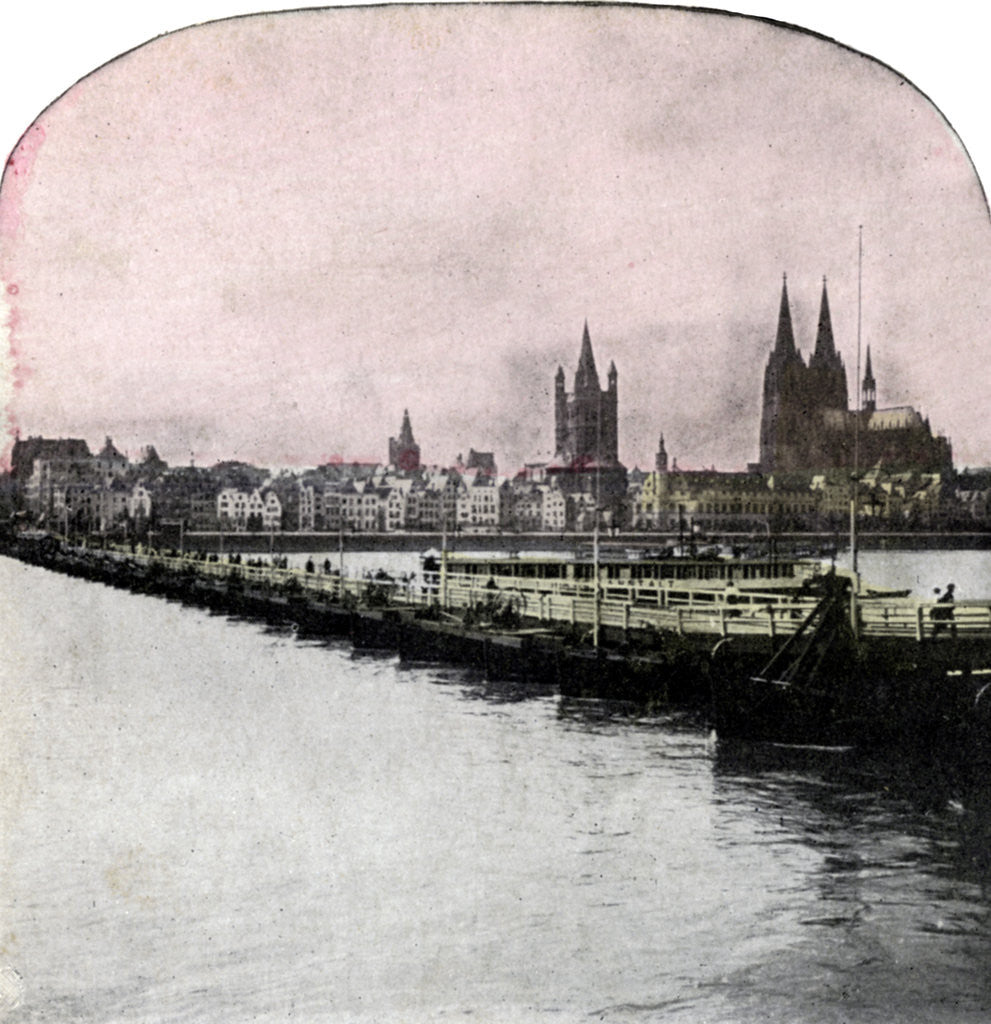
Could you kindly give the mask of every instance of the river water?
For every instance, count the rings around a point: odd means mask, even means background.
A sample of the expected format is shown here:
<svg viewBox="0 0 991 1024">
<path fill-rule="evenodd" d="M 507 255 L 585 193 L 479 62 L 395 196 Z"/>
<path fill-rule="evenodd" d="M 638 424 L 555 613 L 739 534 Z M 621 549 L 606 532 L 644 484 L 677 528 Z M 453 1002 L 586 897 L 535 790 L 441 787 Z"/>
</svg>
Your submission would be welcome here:
<svg viewBox="0 0 991 1024">
<path fill-rule="evenodd" d="M 984 1022 L 991 1019 L 991 810 L 943 783 L 939 764 L 905 765 L 890 756 L 724 744 L 678 716 L 643 718 L 615 705 L 566 702 L 544 684 L 501 686 L 443 666 L 403 667 L 394 657 L 353 654 L 345 644 L 305 642 L 291 633 L 119 591 L 0 559 L 2 665 L 0 1019 L 6 1022 L 478 1021 L 491 1022 Z M 926 589 L 952 570 L 960 592 L 988 555 L 912 570 Z"/>
</svg>

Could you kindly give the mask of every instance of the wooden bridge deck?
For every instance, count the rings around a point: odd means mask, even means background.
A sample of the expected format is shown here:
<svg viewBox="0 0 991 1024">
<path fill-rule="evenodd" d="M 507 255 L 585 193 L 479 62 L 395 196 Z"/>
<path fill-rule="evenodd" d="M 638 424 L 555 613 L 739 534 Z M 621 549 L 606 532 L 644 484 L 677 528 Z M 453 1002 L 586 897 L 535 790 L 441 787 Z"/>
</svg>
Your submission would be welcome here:
<svg viewBox="0 0 991 1024">
<path fill-rule="evenodd" d="M 529 619 L 619 630 L 658 630 L 682 635 L 739 636 L 786 636 L 795 632 L 815 607 L 819 596 L 795 584 L 760 582 L 740 586 L 665 580 L 635 586 L 604 586 L 597 597 L 591 584 L 576 585 L 544 580 L 512 580 L 509 587 L 483 585 L 477 577 L 451 574 L 405 579 L 343 577 L 338 574 L 179 557 L 108 550 L 105 556 L 146 565 L 159 564 L 167 571 L 226 581 L 237 579 L 248 585 L 293 590 L 338 601 L 367 602 L 374 590 L 380 601 L 399 607 L 417 608 L 437 604 L 450 611 L 474 608 L 483 612 L 498 603 Z M 859 634 L 866 639 L 940 640 L 954 638 L 991 641 L 991 599 L 958 601 L 951 606 L 912 597 L 861 594 L 856 600 Z"/>
</svg>

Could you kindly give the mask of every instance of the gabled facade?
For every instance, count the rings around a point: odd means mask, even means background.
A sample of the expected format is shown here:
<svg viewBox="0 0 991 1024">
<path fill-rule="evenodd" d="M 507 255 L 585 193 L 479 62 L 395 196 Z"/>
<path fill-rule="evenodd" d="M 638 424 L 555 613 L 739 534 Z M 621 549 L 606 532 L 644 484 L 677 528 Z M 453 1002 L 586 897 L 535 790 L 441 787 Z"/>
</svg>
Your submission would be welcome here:
<svg viewBox="0 0 991 1024">
<path fill-rule="evenodd" d="M 468 532 L 493 532 L 498 529 L 500 522 L 500 489 L 496 484 L 492 477 L 480 470 L 474 470 L 462 476 L 457 492 L 456 505 L 456 521 L 458 529 Z"/>
<path fill-rule="evenodd" d="M 281 530 L 282 506 L 276 493 L 269 489 L 264 490 L 243 491 L 232 488 L 223 488 L 217 496 L 217 516 L 222 529 L 240 531 Z"/>
</svg>

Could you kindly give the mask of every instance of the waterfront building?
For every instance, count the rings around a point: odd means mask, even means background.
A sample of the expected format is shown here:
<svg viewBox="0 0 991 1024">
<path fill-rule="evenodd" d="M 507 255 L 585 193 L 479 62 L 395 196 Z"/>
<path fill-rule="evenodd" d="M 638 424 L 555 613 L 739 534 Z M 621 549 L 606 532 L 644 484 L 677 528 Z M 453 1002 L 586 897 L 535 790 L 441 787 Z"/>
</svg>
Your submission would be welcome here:
<svg viewBox="0 0 991 1024">
<path fill-rule="evenodd" d="M 282 506 L 276 493 L 270 489 L 255 489 L 249 492 L 230 488 L 223 488 L 217 496 L 217 517 L 222 529 L 237 531 L 273 531 L 281 529 L 282 519 Z"/>
<path fill-rule="evenodd" d="M 86 440 L 71 438 L 61 438 L 55 439 L 33 436 L 23 439 L 18 435 L 15 439 L 11 454 L 11 475 L 17 488 L 22 495 L 28 480 L 34 471 L 36 460 L 41 459 L 55 461 L 72 461 L 87 460 L 92 457 Z"/>
<path fill-rule="evenodd" d="M 297 501 L 297 529 L 301 532 L 310 532 L 323 528 L 322 513 L 320 517 L 321 522 L 319 528 L 317 524 L 318 507 L 323 505 L 323 486 L 315 484 L 312 480 L 304 479 L 298 481 L 299 494 Z"/>
<path fill-rule="evenodd" d="M 371 482 L 348 480 L 337 489 L 340 505 L 339 519 L 341 528 L 357 532 L 379 532 L 383 529 L 384 519 L 380 489 Z"/>
<path fill-rule="evenodd" d="M 566 529 L 567 521 L 567 501 L 565 496 L 558 488 L 547 485 L 537 485 L 543 499 L 541 511 L 541 531 L 559 533 Z"/>
<path fill-rule="evenodd" d="M 38 437 L 15 443 L 19 504 L 38 521 L 62 528 L 107 530 L 127 516 L 126 493 L 130 487 L 122 483 L 131 473 L 132 467 L 127 457 L 117 450 L 109 436 L 98 455 L 92 455 L 85 441 L 73 439 L 46 439 Z"/>
<path fill-rule="evenodd" d="M 114 480 L 119 479 L 127 473 L 130 467 L 130 463 L 127 457 L 114 446 L 111 437 L 107 436 L 104 445 L 98 454 L 93 457 L 93 466 L 95 471 L 105 484 L 109 484 Z"/>
<path fill-rule="evenodd" d="M 507 524 L 510 528 L 523 532 L 537 532 L 543 528 L 543 505 L 544 491 L 539 485 L 523 483 L 508 487 L 503 505 L 507 518 Z"/>
<path fill-rule="evenodd" d="M 32 459 L 32 467 L 20 490 L 21 504 L 37 522 L 67 522 L 68 516 L 67 510 L 72 511 L 74 498 L 92 486 L 95 480 L 91 455 L 79 456 L 56 454 L 50 448 L 47 453 Z"/>
<path fill-rule="evenodd" d="M 440 495 L 433 489 L 428 487 L 421 476 L 413 480 L 406 499 L 406 520 L 407 528 L 413 530 L 433 530 L 440 524 Z"/>
<path fill-rule="evenodd" d="M 154 478 L 144 480 L 143 484 L 149 493 L 151 508 L 147 515 L 157 523 L 182 521 L 186 530 L 216 530 L 218 526 L 218 494 L 221 489 L 211 470 L 192 466 L 175 468 Z"/>
<path fill-rule="evenodd" d="M 556 481 L 550 482 L 539 473 L 532 477 L 525 469 L 511 479 L 504 480 L 500 487 L 500 501 L 499 520 L 501 526 L 511 531 L 562 533 L 568 526 L 568 498 L 557 485 Z"/>
<path fill-rule="evenodd" d="M 382 512 L 383 528 L 390 533 L 406 529 L 407 523 L 407 516 L 408 498 L 413 482 L 411 478 L 392 479 L 388 486 L 379 487 L 379 493 Z"/>
<path fill-rule="evenodd" d="M 461 480 L 461 475 L 454 470 L 431 468 L 424 476 L 425 487 L 435 495 L 435 519 L 431 528 L 454 530 L 457 520 L 457 506 Z"/>
<path fill-rule="evenodd" d="M 337 532 L 343 528 L 342 503 L 339 488 L 326 485 L 322 491 L 320 508 L 314 529 Z"/>
<path fill-rule="evenodd" d="M 609 525 L 603 515 L 599 501 L 594 493 L 587 491 L 576 491 L 566 496 L 566 530 L 574 532 L 591 533 L 597 526 L 601 527 Z"/>
<path fill-rule="evenodd" d="M 726 532 L 802 528 L 814 519 L 817 501 L 810 490 L 808 478 L 788 478 L 784 473 L 766 477 L 753 473 L 731 473 L 712 470 L 692 471 L 674 469 L 663 473 L 655 472 L 646 474 L 633 510 L 635 528 L 671 532 L 682 532 L 694 529 Z"/>
<path fill-rule="evenodd" d="M 500 524 L 500 489 L 492 476 L 480 469 L 474 469 L 461 474 L 457 488 L 456 505 L 456 520 L 457 529 L 464 532 L 495 532 Z"/>
<path fill-rule="evenodd" d="M 965 469 L 956 478 L 955 489 L 953 498 L 954 518 L 961 526 L 991 525 L 991 469 Z"/>
<path fill-rule="evenodd" d="M 127 521 L 129 508 L 133 487 L 127 480 L 122 477 L 114 479 L 108 484 L 96 486 L 93 490 L 93 514 L 91 519 L 92 527 L 104 533 Z"/>
<path fill-rule="evenodd" d="M 879 465 L 893 472 L 912 470 L 929 473 L 946 473 L 952 470 L 952 450 L 946 437 L 934 436 L 927 419 L 910 407 L 879 409 L 870 345 L 867 349 L 866 364 L 857 408 L 849 409 L 845 365 L 835 346 L 826 283 L 824 278 L 814 352 L 806 364 L 795 343 L 786 278 L 783 282 L 775 343 L 765 367 L 758 461 L 755 468 L 766 475 L 776 472 L 811 471 Z"/>
<path fill-rule="evenodd" d="M 152 494 L 144 481 L 139 481 L 130 488 L 127 500 L 127 514 L 130 520 L 148 522 L 152 513 Z"/>
</svg>

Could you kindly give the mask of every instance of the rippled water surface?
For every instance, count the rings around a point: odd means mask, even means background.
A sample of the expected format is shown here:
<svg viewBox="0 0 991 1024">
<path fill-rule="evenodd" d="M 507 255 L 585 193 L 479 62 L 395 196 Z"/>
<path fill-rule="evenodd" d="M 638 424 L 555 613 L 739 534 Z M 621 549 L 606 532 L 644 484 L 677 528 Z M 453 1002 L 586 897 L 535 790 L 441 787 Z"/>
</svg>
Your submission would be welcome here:
<svg viewBox="0 0 991 1024">
<path fill-rule="evenodd" d="M 640 719 L 628 709 L 564 701 L 538 679 L 524 687 L 490 683 L 457 668 L 401 666 L 394 657 L 353 654 L 347 646 L 301 641 L 291 633 L 117 591 L 0 559 L 2 604 L 2 891 L 0 895 L 0 1004 L 11 1021 L 680 1021 L 696 1022 L 985 1021 L 991 1018 L 991 939 L 987 895 L 991 818 L 980 796 L 953 790 L 937 764 L 904 765 L 896 755 L 724 745 L 678 717 Z"/>
</svg>

